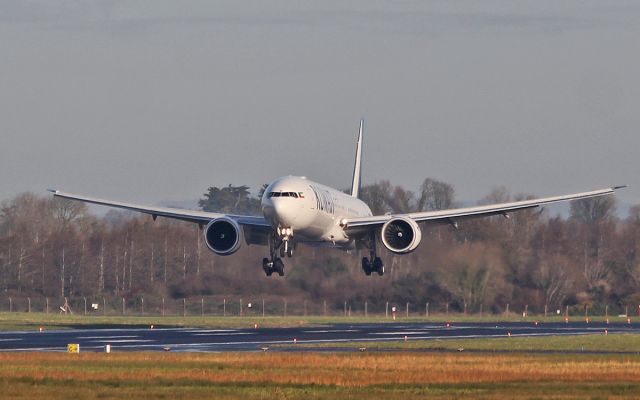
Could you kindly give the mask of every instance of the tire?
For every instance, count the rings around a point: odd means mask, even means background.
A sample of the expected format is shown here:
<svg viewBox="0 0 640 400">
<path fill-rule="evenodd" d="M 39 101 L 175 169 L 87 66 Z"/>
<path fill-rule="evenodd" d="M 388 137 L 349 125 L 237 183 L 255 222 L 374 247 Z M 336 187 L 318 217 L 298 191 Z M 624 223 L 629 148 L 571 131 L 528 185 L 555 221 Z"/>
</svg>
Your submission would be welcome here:
<svg viewBox="0 0 640 400">
<path fill-rule="evenodd" d="M 282 260 L 278 258 L 279 259 L 274 260 L 273 269 L 274 271 L 278 273 L 279 276 L 284 276 L 284 264 Z"/>
<path fill-rule="evenodd" d="M 263 258 L 262 263 L 263 269 L 266 275 L 267 276 L 271 276 L 273 272 L 273 268 L 270 266 L 269 265 L 269 259 L 267 258 Z"/>
<path fill-rule="evenodd" d="M 372 270 L 377 272 L 379 276 L 382 276 L 384 273 L 384 265 L 381 259 L 382 258 L 376 257 L 374 260 Z"/>
<path fill-rule="evenodd" d="M 362 268 L 366 276 L 370 276 L 372 271 L 371 264 L 368 258 L 364 257 L 362 260 Z"/>
</svg>

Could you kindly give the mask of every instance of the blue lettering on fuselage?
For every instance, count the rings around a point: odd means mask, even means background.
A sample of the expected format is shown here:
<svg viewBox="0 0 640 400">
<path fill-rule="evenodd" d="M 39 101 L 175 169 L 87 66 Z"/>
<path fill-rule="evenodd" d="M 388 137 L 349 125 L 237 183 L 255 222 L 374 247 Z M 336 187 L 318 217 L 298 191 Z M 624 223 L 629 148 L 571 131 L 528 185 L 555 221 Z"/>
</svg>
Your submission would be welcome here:
<svg viewBox="0 0 640 400">
<path fill-rule="evenodd" d="M 314 186 L 310 185 L 310 187 L 314 194 L 316 199 L 316 203 L 317 209 L 325 212 L 331 214 L 335 214 L 335 207 L 333 199 L 330 192 L 326 190 L 318 188 Z"/>
</svg>

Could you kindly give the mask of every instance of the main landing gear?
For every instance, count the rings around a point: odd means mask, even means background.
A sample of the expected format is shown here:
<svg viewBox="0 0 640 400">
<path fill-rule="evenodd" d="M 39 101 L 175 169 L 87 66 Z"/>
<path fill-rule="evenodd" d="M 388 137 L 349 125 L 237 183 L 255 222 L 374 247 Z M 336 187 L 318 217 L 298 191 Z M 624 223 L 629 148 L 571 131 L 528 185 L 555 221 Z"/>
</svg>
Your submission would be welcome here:
<svg viewBox="0 0 640 400">
<path fill-rule="evenodd" d="M 280 276 L 284 276 L 284 264 L 281 258 L 288 257 L 292 257 L 294 252 L 294 246 L 291 237 L 292 237 L 290 227 L 288 230 L 282 229 L 281 234 L 278 228 L 281 238 L 274 234 L 269 235 L 270 258 L 263 258 L 262 263 L 263 270 L 267 276 L 271 276 L 275 272 Z"/>
<path fill-rule="evenodd" d="M 366 276 L 370 276 L 372 272 L 376 272 L 381 277 L 384 273 L 384 264 L 380 257 L 377 257 L 376 252 L 376 239 L 375 234 L 376 233 L 372 232 L 369 234 L 369 238 L 367 246 L 370 252 L 370 258 L 364 257 L 362 259 L 362 268 Z"/>
</svg>

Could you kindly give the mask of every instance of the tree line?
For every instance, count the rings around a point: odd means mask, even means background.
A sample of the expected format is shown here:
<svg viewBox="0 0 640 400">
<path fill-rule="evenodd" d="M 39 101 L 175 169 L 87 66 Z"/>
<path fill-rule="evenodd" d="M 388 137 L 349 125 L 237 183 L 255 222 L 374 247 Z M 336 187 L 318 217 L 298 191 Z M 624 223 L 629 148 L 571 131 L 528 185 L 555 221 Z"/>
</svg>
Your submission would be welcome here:
<svg viewBox="0 0 640 400">
<path fill-rule="evenodd" d="M 640 206 L 633 207 L 625 219 L 617 218 L 615 199 L 610 196 L 572 202 L 569 217 L 551 216 L 544 210 L 527 210 L 501 216 L 461 221 L 458 227 L 424 225 L 422 243 L 414 253 L 394 256 L 379 245 L 387 273 L 382 277 L 365 277 L 360 268 L 362 254 L 300 246 L 294 258 L 288 260 L 285 278 L 267 278 L 262 271 L 260 261 L 268 251 L 266 247 L 244 246 L 232 257 L 219 257 L 207 250 L 199 225 L 177 221 L 112 210 L 100 217 L 91 214 L 83 203 L 25 193 L 3 202 L 0 207 L 0 293 L 9 296 L 168 298 L 200 296 L 286 297 L 323 302 L 340 309 L 345 300 L 379 306 L 386 301 L 440 304 L 453 311 L 503 312 L 509 303 L 513 310 L 527 306 L 531 309 L 570 307 L 620 310 L 640 305 Z M 375 214 L 445 209 L 459 206 L 453 185 L 427 177 L 415 192 L 385 181 L 364 186 L 361 193 Z M 198 204 L 206 211 L 259 214 L 263 187 L 253 196 L 249 186 L 209 187 Z M 525 194 L 512 195 L 504 187 L 490 192 L 480 203 L 505 202 L 533 197 Z"/>
</svg>

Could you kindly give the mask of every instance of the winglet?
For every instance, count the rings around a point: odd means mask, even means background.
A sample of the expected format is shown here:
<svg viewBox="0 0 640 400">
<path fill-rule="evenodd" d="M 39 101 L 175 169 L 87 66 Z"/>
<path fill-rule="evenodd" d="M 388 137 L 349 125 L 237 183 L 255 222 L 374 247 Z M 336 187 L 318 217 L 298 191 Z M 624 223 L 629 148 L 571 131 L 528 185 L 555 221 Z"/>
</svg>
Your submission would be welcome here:
<svg viewBox="0 0 640 400">
<path fill-rule="evenodd" d="M 47 191 L 52 193 L 57 194 L 59 191 L 55 189 L 51 189 L 50 188 L 46 189 Z"/>
<path fill-rule="evenodd" d="M 617 185 L 619 186 L 614 186 L 610 189 L 615 190 L 626 188 L 629 186 L 626 185 Z"/>
<path fill-rule="evenodd" d="M 352 182 L 351 196 L 357 198 L 359 197 L 359 195 L 361 184 L 361 153 L 362 147 L 363 125 L 363 119 L 361 119 L 360 122 L 358 139 L 356 149 L 356 153 L 355 160 L 353 177 Z"/>
</svg>

